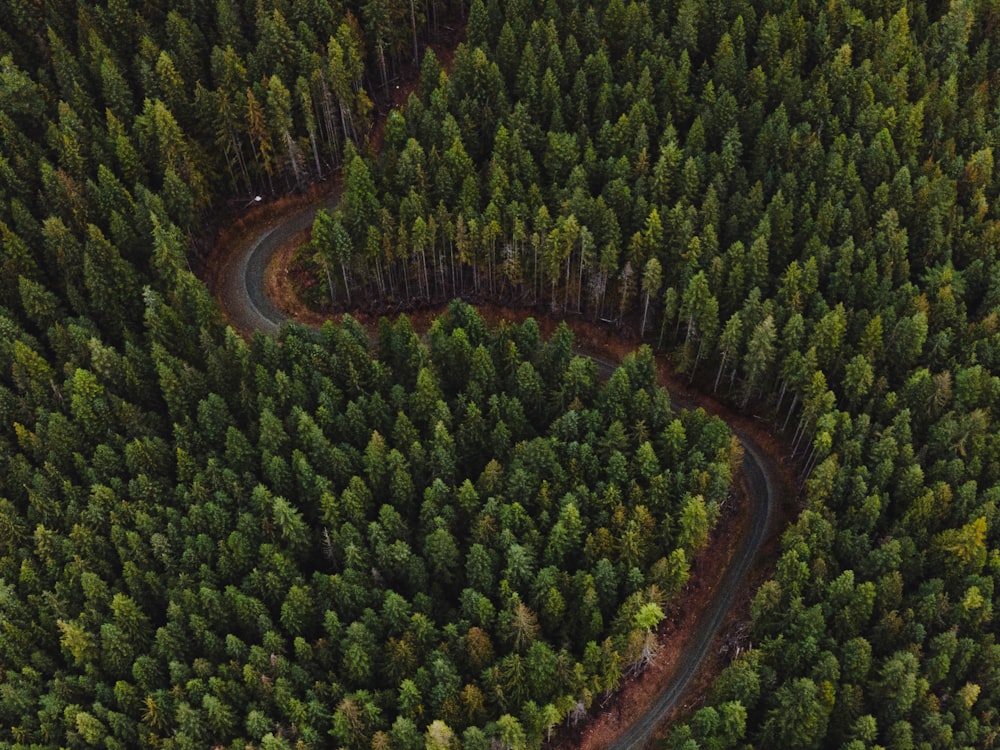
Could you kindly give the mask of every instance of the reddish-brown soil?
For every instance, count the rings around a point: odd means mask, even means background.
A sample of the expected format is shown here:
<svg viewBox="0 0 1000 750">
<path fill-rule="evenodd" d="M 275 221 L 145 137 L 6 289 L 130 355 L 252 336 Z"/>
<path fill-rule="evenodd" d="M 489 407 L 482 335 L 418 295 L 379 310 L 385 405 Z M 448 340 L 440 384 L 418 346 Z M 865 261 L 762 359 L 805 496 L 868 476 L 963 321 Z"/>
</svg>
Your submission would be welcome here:
<svg viewBox="0 0 1000 750">
<path fill-rule="evenodd" d="M 299 304 L 296 289 L 301 287 L 303 279 L 293 277 L 293 258 L 300 248 L 309 239 L 307 231 L 284 244 L 272 256 L 268 265 L 265 286 L 269 298 L 274 301 L 278 308 L 298 322 L 318 327 L 331 317 L 310 309 L 305 305 Z"/>
</svg>

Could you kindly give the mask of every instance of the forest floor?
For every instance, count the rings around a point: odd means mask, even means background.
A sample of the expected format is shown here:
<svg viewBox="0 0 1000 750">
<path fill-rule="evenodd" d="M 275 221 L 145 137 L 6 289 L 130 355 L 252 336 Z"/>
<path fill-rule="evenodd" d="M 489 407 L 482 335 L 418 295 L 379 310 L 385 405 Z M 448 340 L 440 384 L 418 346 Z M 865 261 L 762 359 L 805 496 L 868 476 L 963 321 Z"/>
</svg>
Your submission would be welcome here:
<svg viewBox="0 0 1000 750">
<path fill-rule="evenodd" d="M 626 679 L 614 697 L 596 699 L 587 718 L 574 727 L 563 726 L 547 745 L 555 750 L 597 750 L 608 747 L 630 724 L 645 713 L 656 698 L 675 679 L 684 654 L 702 624 L 702 618 L 750 523 L 749 503 L 741 483 L 734 488 L 734 501 L 726 505 L 707 547 L 692 561 L 691 577 L 683 596 L 669 607 L 659 631 L 660 649 L 648 669 Z M 752 646 L 749 639 L 749 608 L 752 594 L 770 574 L 780 546 L 779 534 L 796 511 L 797 484 L 793 463 L 787 459 L 788 450 L 770 433 L 771 420 L 744 413 L 700 388 L 713 381 L 708 370 L 691 384 L 688 377 L 677 372 L 666 357 L 660 355 L 657 360 L 659 381 L 670 390 L 674 403 L 685 408 L 702 408 L 747 432 L 768 456 L 769 467 L 779 486 L 779 499 L 770 533 L 736 604 L 729 613 L 709 656 L 678 706 L 667 720 L 686 717 L 703 704 L 713 679 L 737 655 Z M 285 237 L 269 261 L 265 278 L 266 293 L 275 307 L 295 321 L 314 327 L 339 317 L 312 310 L 300 300 L 299 291 L 307 280 L 293 259 L 308 237 L 308 230 Z M 211 255 L 206 274 L 210 287 L 227 260 L 284 211 L 297 211 L 329 201 L 330 188 L 308 195 L 269 204 L 226 232 Z M 575 318 L 568 320 L 580 352 L 616 363 L 641 343 L 633 333 Z M 551 335 L 561 319 L 527 308 L 513 308 L 496 305 L 478 305 L 479 312 L 490 324 L 505 320 L 519 321 L 534 314 L 544 337 Z M 407 311 L 416 331 L 425 331 L 433 318 L 445 311 L 445 305 Z M 356 310 L 352 315 L 374 333 L 379 315 Z"/>
</svg>

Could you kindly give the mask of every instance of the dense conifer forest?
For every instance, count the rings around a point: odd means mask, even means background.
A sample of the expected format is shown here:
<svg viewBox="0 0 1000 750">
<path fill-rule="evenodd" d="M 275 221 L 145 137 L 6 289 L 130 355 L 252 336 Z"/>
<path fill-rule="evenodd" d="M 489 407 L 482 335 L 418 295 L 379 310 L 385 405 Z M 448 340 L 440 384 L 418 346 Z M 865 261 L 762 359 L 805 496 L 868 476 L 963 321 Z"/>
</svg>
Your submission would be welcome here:
<svg viewBox="0 0 1000 750">
<path fill-rule="evenodd" d="M 582 714 L 652 656 L 656 623 L 683 592 L 692 554 L 703 546 L 729 494 L 739 454 L 724 424 L 700 411 L 676 412 L 655 384 L 654 352 L 664 352 L 699 386 L 763 416 L 787 445 L 803 481 L 803 505 L 783 537 L 773 576 L 753 595 L 747 646 L 663 742 L 673 748 L 991 748 L 1000 730 L 1000 645 L 996 643 L 1000 526 L 1000 231 L 993 147 L 1000 136 L 1000 6 L 993 0 L 922 2 L 458 0 L 280 0 L 154 3 L 0 0 L 0 658 L 0 747 L 530 748 Z M 534 321 L 488 328 L 472 307 L 455 301 L 421 340 L 404 317 L 368 333 L 354 320 L 245 340 L 228 328 L 198 276 L 204 227 L 220 212 L 330 178 L 343 179 L 340 207 L 319 215 L 302 262 L 315 273 L 311 302 L 338 310 L 471 299 L 500 301 L 614 325 L 647 342 L 604 384 L 564 326 L 544 342 Z M 419 79 L 404 109 L 388 111 L 409 70 Z M 429 44 L 465 35 L 440 61 Z"/>
</svg>

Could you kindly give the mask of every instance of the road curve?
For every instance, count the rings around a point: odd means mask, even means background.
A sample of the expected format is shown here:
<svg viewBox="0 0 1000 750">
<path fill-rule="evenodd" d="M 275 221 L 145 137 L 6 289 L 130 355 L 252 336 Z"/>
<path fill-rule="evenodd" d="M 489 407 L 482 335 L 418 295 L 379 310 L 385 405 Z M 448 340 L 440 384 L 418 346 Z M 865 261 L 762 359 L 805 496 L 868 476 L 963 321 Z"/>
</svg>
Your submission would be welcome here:
<svg viewBox="0 0 1000 750">
<path fill-rule="evenodd" d="M 650 744 L 658 727 L 677 705 L 700 668 L 728 613 L 740 597 L 742 586 L 759 553 L 773 519 L 778 501 L 777 489 L 779 472 L 766 452 L 750 435 L 731 420 L 726 421 L 744 447 L 743 473 L 750 501 L 751 524 L 727 570 L 709 607 L 700 614 L 694 630 L 694 639 L 674 670 L 678 677 L 658 695 L 651 707 L 610 745 L 608 750 L 637 750 Z M 267 266 L 274 253 L 283 243 L 312 225 L 317 206 L 292 211 L 270 223 L 255 239 L 231 258 L 221 272 L 215 291 L 231 323 L 243 331 L 260 331 L 275 334 L 289 317 L 275 307 L 267 297 L 265 279 Z M 617 364 L 594 356 L 595 363 L 601 373 L 607 375 Z M 678 392 L 670 392 L 675 405 L 684 407 L 693 406 Z M 324 205 L 332 205 L 332 198 Z"/>
<path fill-rule="evenodd" d="M 770 469 L 766 455 L 751 437 L 730 423 L 729 427 L 740 440 L 744 449 L 743 472 L 750 501 L 751 526 L 741 540 L 736 554 L 727 569 L 717 591 L 708 608 L 701 613 L 695 626 L 693 640 L 675 667 L 676 679 L 659 694 L 646 712 L 630 726 L 609 746 L 608 750 L 633 750 L 646 747 L 653 740 L 657 728 L 678 704 L 688 686 L 696 675 L 727 615 L 739 597 L 745 580 L 767 535 L 777 501 L 776 483 Z"/>
<path fill-rule="evenodd" d="M 311 227 L 318 208 L 335 206 L 336 198 L 330 195 L 321 204 L 298 208 L 269 221 L 265 229 L 258 234 L 255 239 L 232 256 L 218 274 L 214 290 L 231 325 L 244 332 L 261 331 L 274 335 L 278 333 L 281 325 L 290 318 L 275 307 L 267 295 L 265 281 L 267 266 L 276 250 L 293 237 Z"/>
</svg>

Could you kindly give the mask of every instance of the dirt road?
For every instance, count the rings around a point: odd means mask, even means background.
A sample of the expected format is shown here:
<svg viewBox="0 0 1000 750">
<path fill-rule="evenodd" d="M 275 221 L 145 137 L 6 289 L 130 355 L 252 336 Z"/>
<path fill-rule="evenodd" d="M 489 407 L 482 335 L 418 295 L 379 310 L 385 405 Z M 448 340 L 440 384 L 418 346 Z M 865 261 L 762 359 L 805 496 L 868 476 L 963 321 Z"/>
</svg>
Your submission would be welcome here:
<svg viewBox="0 0 1000 750">
<path fill-rule="evenodd" d="M 333 194 L 314 204 L 295 208 L 283 215 L 269 219 L 254 235 L 250 241 L 244 244 L 220 266 L 214 281 L 213 289 L 229 322 L 241 332 L 260 331 L 275 335 L 289 316 L 277 309 L 265 292 L 265 280 L 268 263 L 276 250 L 295 236 L 311 227 L 318 207 L 334 207 L 337 199 Z"/>
</svg>

